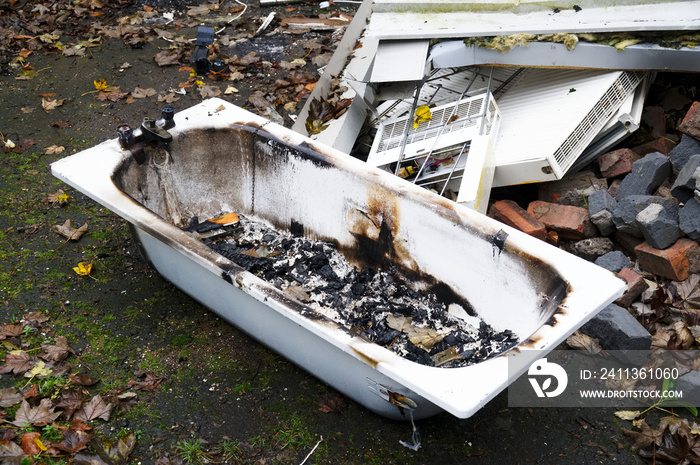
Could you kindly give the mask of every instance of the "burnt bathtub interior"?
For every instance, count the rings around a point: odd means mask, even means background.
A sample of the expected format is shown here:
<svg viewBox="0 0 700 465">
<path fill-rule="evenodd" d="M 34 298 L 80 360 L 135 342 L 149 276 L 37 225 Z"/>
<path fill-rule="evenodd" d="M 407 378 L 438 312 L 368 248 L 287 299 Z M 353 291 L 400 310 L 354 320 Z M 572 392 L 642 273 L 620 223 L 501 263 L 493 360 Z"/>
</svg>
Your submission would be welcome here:
<svg viewBox="0 0 700 465">
<path fill-rule="evenodd" d="M 494 221 L 476 221 L 451 202 L 369 169 L 361 162 L 322 154 L 304 143 L 295 145 L 276 138 L 262 128 L 249 124 L 231 124 L 224 127 L 195 129 L 178 132 L 169 148 L 148 149 L 148 161 L 140 165 L 128 157 L 114 173 L 113 180 L 120 190 L 168 222 L 180 228 L 187 228 L 196 216 L 200 221 L 231 212 L 266 222 L 277 230 L 314 240 L 330 241 L 356 267 L 383 268 L 393 265 L 407 277 L 417 291 L 434 290 L 447 305 L 457 304 L 469 314 L 477 316 L 497 331 L 509 330 L 521 341 L 525 341 L 544 324 L 555 324 L 556 316 L 570 289 L 569 284 L 552 265 L 523 251 Z"/>
</svg>

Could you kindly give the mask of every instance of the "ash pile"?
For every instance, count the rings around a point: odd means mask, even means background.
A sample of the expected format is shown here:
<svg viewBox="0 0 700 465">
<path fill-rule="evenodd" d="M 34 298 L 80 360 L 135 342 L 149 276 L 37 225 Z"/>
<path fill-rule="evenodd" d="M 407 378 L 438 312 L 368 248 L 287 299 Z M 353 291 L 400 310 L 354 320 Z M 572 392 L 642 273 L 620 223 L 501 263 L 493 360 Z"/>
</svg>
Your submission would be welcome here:
<svg viewBox="0 0 700 465">
<path fill-rule="evenodd" d="M 477 316 L 472 316 L 459 305 L 442 302 L 433 291 L 406 278 L 398 268 L 392 265 L 385 269 L 359 268 L 353 267 L 331 242 L 308 240 L 283 233 L 258 220 L 233 214 L 229 214 L 199 223 L 195 216 L 187 230 L 197 234 L 210 248 L 328 318 L 370 341 L 381 345 L 409 360 L 428 366 L 457 367 L 470 365 L 504 352 L 519 342 L 516 335 L 509 330 L 496 331 Z"/>
</svg>

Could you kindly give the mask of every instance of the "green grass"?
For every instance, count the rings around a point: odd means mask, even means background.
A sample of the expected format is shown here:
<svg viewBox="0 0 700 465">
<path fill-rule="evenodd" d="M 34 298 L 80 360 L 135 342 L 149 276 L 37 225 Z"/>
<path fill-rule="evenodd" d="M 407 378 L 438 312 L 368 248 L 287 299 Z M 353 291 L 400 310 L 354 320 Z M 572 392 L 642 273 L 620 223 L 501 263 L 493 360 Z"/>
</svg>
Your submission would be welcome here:
<svg viewBox="0 0 700 465">
<path fill-rule="evenodd" d="M 179 458 L 189 464 L 198 465 L 210 462 L 210 457 L 204 450 L 203 444 L 200 439 L 192 438 L 182 440 L 175 444 L 174 448 Z"/>
</svg>

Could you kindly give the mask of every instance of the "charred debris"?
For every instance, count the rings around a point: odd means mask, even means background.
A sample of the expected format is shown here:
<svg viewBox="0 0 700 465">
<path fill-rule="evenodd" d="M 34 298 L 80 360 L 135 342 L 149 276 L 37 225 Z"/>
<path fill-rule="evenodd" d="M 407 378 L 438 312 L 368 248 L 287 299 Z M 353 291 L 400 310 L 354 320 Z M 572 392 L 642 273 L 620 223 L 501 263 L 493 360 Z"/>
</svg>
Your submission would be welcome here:
<svg viewBox="0 0 700 465">
<path fill-rule="evenodd" d="M 281 290 L 290 297 L 302 303 L 314 312 L 330 319 L 365 339 L 385 347 L 407 359 L 427 366 L 454 367 L 466 366 L 502 353 L 519 343 L 517 336 L 509 330 L 497 331 L 475 315 L 471 308 L 467 309 L 442 297 L 439 284 L 430 286 L 408 277 L 405 271 L 392 264 L 376 268 L 367 266 L 359 268 L 351 265 L 332 242 L 312 240 L 279 231 L 255 219 L 230 213 L 219 217 L 200 222 L 197 216 L 193 218 L 187 230 L 216 252 Z"/>
</svg>

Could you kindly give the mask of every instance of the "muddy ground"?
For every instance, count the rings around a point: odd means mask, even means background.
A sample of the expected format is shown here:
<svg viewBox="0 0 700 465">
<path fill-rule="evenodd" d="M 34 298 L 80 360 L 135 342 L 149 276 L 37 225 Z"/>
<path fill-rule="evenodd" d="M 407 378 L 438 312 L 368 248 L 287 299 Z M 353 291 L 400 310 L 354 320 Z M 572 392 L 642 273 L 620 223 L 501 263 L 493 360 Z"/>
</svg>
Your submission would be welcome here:
<svg viewBox="0 0 700 465">
<path fill-rule="evenodd" d="M 6 67 L 0 79 L 0 130 L 5 140 L 31 140 L 35 144 L 21 153 L 1 153 L 0 176 L 0 324 L 18 321 L 23 315 L 37 310 L 50 317 L 33 336 L 51 339 L 63 334 L 77 354 L 69 359 L 74 373 L 84 372 L 101 381 L 89 391 L 110 398 L 127 390 L 130 381 L 142 381 L 144 371 L 163 379 L 156 390 L 137 390 L 138 401 L 123 411 L 114 411 L 109 421 L 91 421 L 94 434 L 113 438 L 131 431 L 138 439 L 128 461 L 149 464 L 168 458 L 175 462 L 189 450 L 191 462 L 244 463 L 301 463 L 318 443 L 306 464 L 536 463 L 549 464 L 641 463 L 622 429 L 632 425 L 616 419 L 610 409 L 539 409 L 509 408 L 504 392 L 469 419 L 459 420 L 446 413 L 416 423 L 423 442 L 417 452 L 398 444 L 411 439 L 411 423 L 390 421 L 369 412 L 221 320 L 152 271 L 141 258 L 124 221 L 50 175 L 50 162 L 113 137 L 120 122 L 136 125 L 146 116 L 157 117 L 163 104 L 153 96 L 130 103 L 98 101 L 94 82 L 103 79 L 127 92 L 138 86 L 164 92 L 187 80 L 188 74 L 177 66 L 159 67 L 153 55 L 170 44 L 160 38 L 135 48 L 118 39 L 104 39 L 81 58 L 36 52 L 28 60 L 37 72 L 31 80 L 16 80 L 22 71 Z M 241 43 L 242 54 L 254 50 L 286 54 L 284 59 L 298 58 L 307 52 L 292 45 L 299 36 L 278 33 Z M 254 110 L 247 98 L 258 88 L 274 85 L 274 77 L 262 71 L 234 83 L 240 92 L 220 97 Z M 78 241 L 67 241 L 50 228 L 69 219 L 75 224 L 89 223 L 89 232 Z M 201 101 L 200 93 L 191 90 L 172 105 L 181 110 Z M 46 197 L 61 188 L 69 195 L 68 205 L 57 209 Z M 274 9 L 251 5 L 245 14 L 257 22 Z M 27 380 L 3 374 L 0 387 L 24 387 Z M 291 7 L 309 16 L 329 11 L 311 4 Z M 91 276 L 80 276 L 72 270 L 80 261 L 94 264 Z M 65 99 L 61 106 L 49 111 L 42 108 L 42 98 Z M 308 32 L 305 37 L 334 42 L 330 32 Z M 38 463 L 68 463 L 67 458 L 38 457 Z M 62 153 L 45 153 L 53 145 L 66 147 Z M 235 454 L 225 454 L 223 445 L 234 444 Z M 276 6 L 282 14 L 290 14 L 289 6 Z M 9 340 L 20 345 L 27 335 Z M 186 448 L 195 443 L 201 454 Z M 330 6 L 343 12 L 348 6 Z"/>
</svg>

